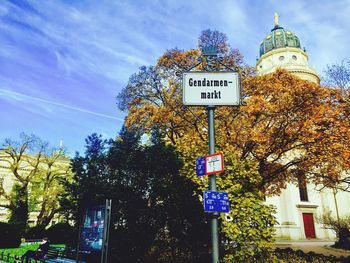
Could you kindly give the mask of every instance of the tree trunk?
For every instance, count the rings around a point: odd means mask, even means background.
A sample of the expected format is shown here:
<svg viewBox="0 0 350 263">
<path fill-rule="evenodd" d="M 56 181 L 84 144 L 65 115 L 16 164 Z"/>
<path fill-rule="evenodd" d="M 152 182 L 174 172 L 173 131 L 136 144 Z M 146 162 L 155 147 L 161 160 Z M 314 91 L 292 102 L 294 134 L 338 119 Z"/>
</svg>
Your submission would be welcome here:
<svg viewBox="0 0 350 263">
<path fill-rule="evenodd" d="M 47 227 L 57 212 L 55 208 L 54 210 L 52 207 L 51 211 L 47 211 L 46 209 L 46 213 L 44 213 L 39 219 L 38 217 L 37 223 L 38 227 L 39 225 L 45 228 Z"/>
</svg>

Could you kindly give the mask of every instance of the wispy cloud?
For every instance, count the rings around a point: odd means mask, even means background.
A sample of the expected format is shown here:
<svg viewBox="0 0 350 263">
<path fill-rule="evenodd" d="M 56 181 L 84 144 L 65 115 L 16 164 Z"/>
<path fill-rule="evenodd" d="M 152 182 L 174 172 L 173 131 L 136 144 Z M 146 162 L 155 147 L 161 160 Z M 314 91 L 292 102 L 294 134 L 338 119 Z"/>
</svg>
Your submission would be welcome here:
<svg viewBox="0 0 350 263">
<path fill-rule="evenodd" d="M 111 134 L 122 125 L 122 115 L 116 109 L 115 97 L 128 81 L 129 76 L 137 71 L 140 66 L 154 64 L 166 50 L 176 47 L 183 49 L 195 48 L 200 31 L 210 28 L 219 30 L 226 33 L 233 48 L 238 48 L 244 55 L 248 64 L 254 66 L 259 50 L 259 44 L 273 26 L 273 12 L 279 12 L 281 25 L 297 33 L 310 58 L 310 63 L 316 67 L 320 73 L 325 66 L 340 61 L 348 56 L 345 51 L 350 39 L 348 17 L 350 13 L 350 2 L 346 0 L 287 0 L 283 1 L 267 0 L 236 1 L 224 0 L 214 2 L 207 0 L 169 0 L 97 1 L 93 0 L 77 1 L 46 1 L 34 0 L 12 1 L 2 0 L 0 6 L 0 95 L 7 102 L 5 106 L 0 104 L 1 111 L 7 111 L 6 119 L 4 114 L 0 114 L 0 123 L 4 123 L 16 114 L 26 111 L 31 120 L 26 128 L 35 130 L 52 117 L 68 124 L 71 120 L 66 111 L 74 111 L 74 117 L 80 120 L 75 125 L 85 132 L 87 126 L 100 132 L 104 128 Z M 101 118 L 97 119 L 109 128 L 98 126 L 93 116 Z M 112 116 L 115 111 L 118 115 Z M 70 136 L 69 129 L 66 135 Z"/>
<path fill-rule="evenodd" d="M 13 100 L 20 101 L 26 100 L 33 103 L 38 103 L 36 102 L 48 104 L 80 112 L 94 115 L 100 117 L 117 120 L 122 122 L 125 120 L 124 119 L 109 115 L 93 111 L 78 107 L 65 104 L 40 98 L 20 93 L 9 90 L 3 89 L 0 88 L 0 97 L 6 97 Z"/>
</svg>

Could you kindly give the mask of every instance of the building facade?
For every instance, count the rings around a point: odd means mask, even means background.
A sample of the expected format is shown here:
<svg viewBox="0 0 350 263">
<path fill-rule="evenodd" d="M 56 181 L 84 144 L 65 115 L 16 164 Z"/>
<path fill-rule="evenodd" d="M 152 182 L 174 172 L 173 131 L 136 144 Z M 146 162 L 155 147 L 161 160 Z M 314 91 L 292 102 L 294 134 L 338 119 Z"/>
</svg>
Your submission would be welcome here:
<svg viewBox="0 0 350 263">
<path fill-rule="evenodd" d="M 10 211 L 1 205 L 6 205 L 10 202 L 4 197 L 4 193 L 9 196 L 16 181 L 16 179 L 10 166 L 14 164 L 8 154 L 0 149 L 0 218 L 0 222 L 7 222 L 10 215 Z M 28 222 L 28 226 L 32 227 L 36 225 L 38 219 L 40 206 L 42 202 L 42 196 L 35 196 L 35 205 L 31 204 L 33 199 L 32 191 L 37 187 L 42 187 L 43 181 L 38 178 L 31 180 L 28 186 L 28 190 L 30 210 Z M 48 168 L 44 161 L 40 164 L 39 170 L 51 169 L 50 179 L 56 180 L 57 176 L 71 176 L 69 159 L 64 158 L 57 159 L 52 167 Z M 33 169 L 32 165 L 29 160 L 30 160 L 31 156 L 22 156 L 23 161 L 19 162 L 18 170 L 18 174 L 24 177 L 28 175 Z M 55 214 L 50 223 L 52 225 L 64 219 L 59 214 Z M 62 187 L 58 182 L 52 183 L 52 187 L 56 189 L 61 189 Z M 51 191 L 48 189 L 48 193 L 52 195 L 52 199 L 55 199 L 57 191 Z M 49 200 L 48 203 L 52 204 L 58 202 L 54 200 Z"/>
<path fill-rule="evenodd" d="M 294 240 L 317 239 L 321 239 L 334 240 L 336 237 L 334 232 L 323 227 L 318 221 L 318 217 L 329 212 L 336 219 L 350 214 L 350 193 L 333 189 L 319 189 L 320 187 L 310 184 L 304 184 L 299 182 L 299 185 L 290 184 L 282 192 L 280 196 L 270 197 L 266 197 L 266 203 L 274 205 L 277 208 L 276 217 L 279 223 L 276 227 L 276 237 Z M 272 73 L 278 68 L 282 68 L 302 79 L 319 84 L 320 78 L 316 71 L 308 65 L 308 56 L 305 49 L 301 48 L 301 44 L 297 35 L 279 25 L 278 20 L 278 16 L 276 13 L 274 27 L 271 31 L 260 44 L 260 55 L 256 65 L 257 74 L 262 75 Z"/>
</svg>

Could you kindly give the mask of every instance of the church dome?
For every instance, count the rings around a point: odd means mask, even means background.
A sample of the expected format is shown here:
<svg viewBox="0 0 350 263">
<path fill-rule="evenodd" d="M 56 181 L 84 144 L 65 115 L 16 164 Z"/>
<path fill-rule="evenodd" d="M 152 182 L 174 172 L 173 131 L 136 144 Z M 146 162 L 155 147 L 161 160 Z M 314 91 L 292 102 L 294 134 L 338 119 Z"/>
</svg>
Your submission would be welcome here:
<svg viewBox="0 0 350 263">
<path fill-rule="evenodd" d="M 284 69 L 302 79 L 319 84 L 320 83 L 320 79 L 316 71 L 308 65 L 308 56 L 305 50 L 302 49 L 299 38 L 292 32 L 279 26 L 278 21 L 278 14 L 275 12 L 274 19 L 274 27 L 271 31 L 260 44 L 260 56 L 257 60 L 256 66 L 257 74 L 260 76 L 274 72 L 279 68 Z"/>
<path fill-rule="evenodd" d="M 295 34 L 288 30 L 283 28 L 278 25 L 278 18 L 277 20 L 275 16 L 275 26 L 271 31 L 264 39 L 261 43 L 260 46 L 260 56 L 264 55 L 266 53 L 274 49 L 289 47 L 292 47 L 301 49 L 301 46 L 299 38 Z"/>
</svg>

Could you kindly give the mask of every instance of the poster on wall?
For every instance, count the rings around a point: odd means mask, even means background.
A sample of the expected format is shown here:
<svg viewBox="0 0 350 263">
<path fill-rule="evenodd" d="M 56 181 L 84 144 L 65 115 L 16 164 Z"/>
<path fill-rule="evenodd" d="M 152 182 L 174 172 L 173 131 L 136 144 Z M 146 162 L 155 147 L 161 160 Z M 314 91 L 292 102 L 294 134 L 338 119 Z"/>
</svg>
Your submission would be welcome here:
<svg viewBox="0 0 350 263">
<path fill-rule="evenodd" d="M 84 220 L 81 233 L 80 242 L 80 247 L 79 245 L 81 251 L 101 251 L 103 246 L 105 222 L 105 217 L 106 205 L 99 205 L 97 206 L 90 207 L 85 210 Z"/>
</svg>

